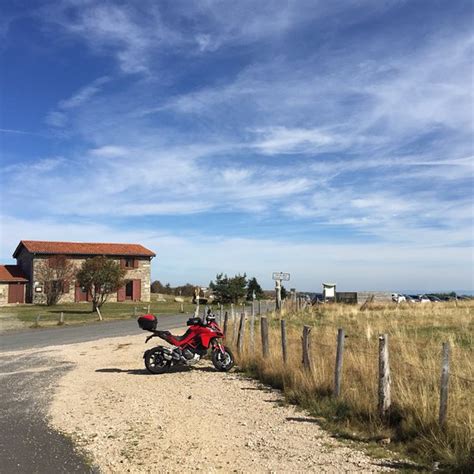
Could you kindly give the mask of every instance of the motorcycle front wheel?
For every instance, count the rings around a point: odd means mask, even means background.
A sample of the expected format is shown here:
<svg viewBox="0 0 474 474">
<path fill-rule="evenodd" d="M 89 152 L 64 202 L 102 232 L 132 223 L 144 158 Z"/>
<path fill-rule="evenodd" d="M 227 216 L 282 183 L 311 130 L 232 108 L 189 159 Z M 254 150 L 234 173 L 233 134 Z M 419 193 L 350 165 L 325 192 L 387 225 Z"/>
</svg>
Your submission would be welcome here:
<svg viewBox="0 0 474 474">
<path fill-rule="evenodd" d="M 155 348 L 157 349 L 152 349 L 146 352 L 144 356 L 145 364 L 146 368 L 150 373 L 155 374 L 161 374 L 168 371 L 170 366 L 169 362 L 163 356 L 163 351 L 159 348 Z"/>
<path fill-rule="evenodd" d="M 218 349 L 212 350 L 212 362 L 214 366 L 217 370 L 227 372 L 233 367 L 235 362 L 234 357 L 230 349 L 224 346 L 224 352 L 222 352 Z"/>
</svg>

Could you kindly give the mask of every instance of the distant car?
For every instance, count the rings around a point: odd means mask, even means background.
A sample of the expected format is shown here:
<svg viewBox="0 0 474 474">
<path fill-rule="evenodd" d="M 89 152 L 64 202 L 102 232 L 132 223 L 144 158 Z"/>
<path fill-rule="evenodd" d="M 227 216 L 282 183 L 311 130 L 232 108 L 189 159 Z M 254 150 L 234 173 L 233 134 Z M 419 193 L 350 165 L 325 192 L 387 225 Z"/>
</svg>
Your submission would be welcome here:
<svg viewBox="0 0 474 474">
<path fill-rule="evenodd" d="M 419 295 L 418 297 L 418 301 L 421 303 L 429 303 L 432 301 L 425 295 Z"/>
<path fill-rule="evenodd" d="M 396 293 L 392 293 L 391 298 L 392 296 L 392 301 L 398 303 L 406 302 L 406 299 L 404 295 Z"/>
<path fill-rule="evenodd" d="M 417 300 L 411 296 L 409 295 L 404 295 L 405 299 L 406 302 L 411 303 L 412 303 L 412 304 L 417 302 Z"/>
<path fill-rule="evenodd" d="M 436 302 L 437 303 L 442 302 L 442 300 L 436 296 L 434 295 L 426 295 L 428 299 L 432 302 Z"/>
</svg>

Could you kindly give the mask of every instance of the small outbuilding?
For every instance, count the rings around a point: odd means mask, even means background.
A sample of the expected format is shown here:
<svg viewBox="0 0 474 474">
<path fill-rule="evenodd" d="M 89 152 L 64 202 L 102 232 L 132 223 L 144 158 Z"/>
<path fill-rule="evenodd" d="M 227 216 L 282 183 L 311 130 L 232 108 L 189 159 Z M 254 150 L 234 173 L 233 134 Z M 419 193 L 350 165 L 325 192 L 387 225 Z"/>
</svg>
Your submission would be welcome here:
<svg viewBox="0 0 474 474">
<path fill-rule="evenodd" d="M 15 265 L 0 265 L 0 305 L 11 303 L 25 303 L 25 298 L 26 286 L 28 282 L 28 279 L 19 266 Z"/>
</svg>

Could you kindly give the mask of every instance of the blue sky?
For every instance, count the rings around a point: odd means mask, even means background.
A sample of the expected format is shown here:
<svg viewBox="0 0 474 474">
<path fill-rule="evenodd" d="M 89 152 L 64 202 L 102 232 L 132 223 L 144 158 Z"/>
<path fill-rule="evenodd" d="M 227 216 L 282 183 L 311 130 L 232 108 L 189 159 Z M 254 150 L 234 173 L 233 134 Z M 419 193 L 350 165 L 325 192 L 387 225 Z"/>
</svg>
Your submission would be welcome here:
<svg viewBox="0 0 474 474">
<path fill-rule="evenodd" d="M 414 290 L 473 289 L 473 9 L 471 1 L 245 1 L 113 1 L 69 0 L 56 1 L 6 0 L 0 8 L 0 83 L 1 220 L 0 257 L 6 264 L 20 239 L 85 241 L 138 242 L 156 251 L 152 276 L 164 282 L 206 284 L 219 272 L 248 272 L 270 288 L 272 270 L 292 273 L 291 285 L 303 290 L 319 290 L 322 281 L 337 281 L 339 289 Z"/>
</svg>

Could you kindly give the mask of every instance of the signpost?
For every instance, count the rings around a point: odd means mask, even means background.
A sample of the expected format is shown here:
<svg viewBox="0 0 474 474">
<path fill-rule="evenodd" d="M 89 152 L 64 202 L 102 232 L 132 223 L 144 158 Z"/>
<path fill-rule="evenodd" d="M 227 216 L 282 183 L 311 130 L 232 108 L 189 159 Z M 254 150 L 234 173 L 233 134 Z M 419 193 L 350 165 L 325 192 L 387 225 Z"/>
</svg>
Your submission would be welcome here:
<svg viewBox="0 0 474 474">
<path fill-rule="evenodd" d="M 272 277 L 274 281 L 275 279 L 276 302 L 276 309 L 277 311 L 281 311 L 281 282 L 284 281 L 289 281 L 290 279 L 290 275 L 289 273 L 279 272 L 273 272 Z"/>
<path fill-rule="evenodd" d="M 290 273 L 278 272 L 273 272 L 272 276 L 273 280 L 288 281 L 290 280 Z"/>
</svg>

